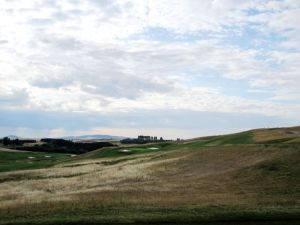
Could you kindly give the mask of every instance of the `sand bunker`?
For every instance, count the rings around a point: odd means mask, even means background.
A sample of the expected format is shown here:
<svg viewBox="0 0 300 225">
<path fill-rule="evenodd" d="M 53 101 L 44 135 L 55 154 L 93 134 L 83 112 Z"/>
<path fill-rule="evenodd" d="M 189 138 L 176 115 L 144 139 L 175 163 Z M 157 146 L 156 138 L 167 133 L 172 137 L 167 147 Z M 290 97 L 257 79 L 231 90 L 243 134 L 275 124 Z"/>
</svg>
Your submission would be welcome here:
<svg viewBox="0 0 300 225">
<path fill-rule="evenodd" d="M 118 151 L 122 152 L 130 152 L 132 150 L 124 149 L 122 149 Z"/>
</svg>

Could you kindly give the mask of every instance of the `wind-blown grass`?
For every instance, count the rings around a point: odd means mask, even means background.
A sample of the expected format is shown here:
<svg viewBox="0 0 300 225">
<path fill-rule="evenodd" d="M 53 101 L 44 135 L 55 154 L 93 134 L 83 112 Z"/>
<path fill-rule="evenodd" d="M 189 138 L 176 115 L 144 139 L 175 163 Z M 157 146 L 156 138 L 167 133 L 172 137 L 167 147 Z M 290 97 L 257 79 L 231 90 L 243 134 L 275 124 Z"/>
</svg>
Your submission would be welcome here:
<svg viewBox="0 0 300 225">
<path fill-rule="evenodd" d="M 277 133 L 274 139 L 260 131 L 260 142 L 255 139 L 256 131 L 243 133 L 176 142 L 102 149 L 67 159 L 59 158 L 49 167 L 43 169 L 16 171 L 0 173 L 0 224 L 105 224 L 128 223 L 143 224 L 152 223 L 175 223 L 179 224 L 233 221 L 253 221 L 253 224 L 259 224 L 258 221 L 268 221 L 267 225 L 280 223 L 296 225 L 300 221 L 300 191 L 299 187 L 300 179 L 300 145 L 296 143 L 289 144 L 280 142 L 264 144 L 265 139 L 271 140 L 282 139 Z M 29 160 L 24 156 L 18 155 L 21 161 Z M 16 162 L 18 158 L 5 158 Z"/>
</svg>

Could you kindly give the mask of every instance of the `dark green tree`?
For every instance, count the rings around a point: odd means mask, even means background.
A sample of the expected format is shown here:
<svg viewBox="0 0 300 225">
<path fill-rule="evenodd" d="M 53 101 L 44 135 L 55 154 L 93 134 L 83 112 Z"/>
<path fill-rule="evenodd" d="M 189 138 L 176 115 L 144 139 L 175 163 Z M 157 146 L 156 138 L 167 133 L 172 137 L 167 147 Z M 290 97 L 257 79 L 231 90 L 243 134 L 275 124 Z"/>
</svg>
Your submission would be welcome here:
<svg viewBox="0 0 300 225">
<path fill-rule="evenodd" d="M 10 140 L 8 137 L 4 137 L 2 141 L 3 143 L 3 145 L 9 145 L 11 141 Z"/>
</svg>

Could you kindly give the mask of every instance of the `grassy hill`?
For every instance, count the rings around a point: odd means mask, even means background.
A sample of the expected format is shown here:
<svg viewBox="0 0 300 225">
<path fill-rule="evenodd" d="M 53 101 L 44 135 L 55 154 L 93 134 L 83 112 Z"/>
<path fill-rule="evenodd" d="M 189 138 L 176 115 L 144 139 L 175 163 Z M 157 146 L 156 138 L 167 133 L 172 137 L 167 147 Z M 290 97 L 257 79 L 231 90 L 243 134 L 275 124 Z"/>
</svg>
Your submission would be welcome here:
<svg viewBox="0 0 300 225">
<path fill-rule="evenodd" d="M 245 220 L 250 224 L 259 224 L 259 221 L 268 221 L 268 224 L 300 224 L 300 126 L 290 128 L 260 129 L 227 135 L 200 138 L 176 142 L 137 146 L 108 148 L 94 151 L 74 157 L 58 158 L 52 162 L 52 166 L 42 169 L 9 171 L 0 173 L 0 224 L 79 224 L 152 223 L 178 223 L 182 224 L 216 222 L 220 224 L 230 221 L 236 221 L 236 225 Z M 13 163 L 17 163 L 16 159 L 5 160 L 1 157 L 0 167 L 9 162 L 12 168 Z M 16 158 L 21 152 L 7 152 L 2 149 L 1 154 L 14 154 Z M 34 164 L 32 160 L 26 163 Z"/>
<path fill-rule="evenodd" d="M 243 132 L 234 134 L 224 135 L 209 137 L 205 137 L 193 139 L 191 141 L 196 143 L 201 142 L 206 145 L 214 145 L 237 144 L 273 144 L 296 143 L 300 143 L 300 126 L 295 127 L 279 128 L 271 128 L 257 129 Z"/>
</svg>

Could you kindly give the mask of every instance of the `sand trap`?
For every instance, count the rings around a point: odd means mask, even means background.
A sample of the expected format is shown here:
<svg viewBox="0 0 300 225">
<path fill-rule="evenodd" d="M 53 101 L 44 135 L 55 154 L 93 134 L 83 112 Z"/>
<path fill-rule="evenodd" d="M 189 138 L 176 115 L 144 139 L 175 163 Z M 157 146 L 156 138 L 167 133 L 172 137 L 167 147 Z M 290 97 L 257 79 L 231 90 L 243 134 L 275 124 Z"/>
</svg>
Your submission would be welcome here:
<svg viewBox="0 0 300 225">
<path fill-rule="evenodd" d="M 29 159 L 33 159 L 37 157 L 34 157 L 30 156 L 30 157 L 27 158 Z"/>
<path fill-rule="evenodd" d="M 147 148 L 151 150 L 156 150 L 160 148 L 154 147 L 150 147 L 152 148 Z"/>
<path fill-rule="evenodd" d="M 118 151 L 122 152 L 130 152 L 132 150 L 124 149 L 122 149 Z"/>
<path fill-rule="evenodd" d="M 46 156 L 48 155 L 44 156 L 46 158 L 51 158 L 51 156 Z"/>
</svg>

